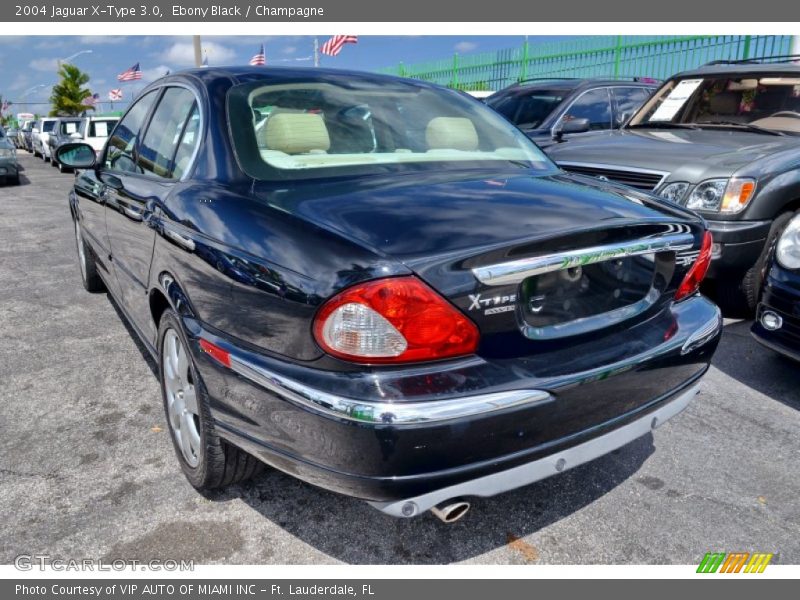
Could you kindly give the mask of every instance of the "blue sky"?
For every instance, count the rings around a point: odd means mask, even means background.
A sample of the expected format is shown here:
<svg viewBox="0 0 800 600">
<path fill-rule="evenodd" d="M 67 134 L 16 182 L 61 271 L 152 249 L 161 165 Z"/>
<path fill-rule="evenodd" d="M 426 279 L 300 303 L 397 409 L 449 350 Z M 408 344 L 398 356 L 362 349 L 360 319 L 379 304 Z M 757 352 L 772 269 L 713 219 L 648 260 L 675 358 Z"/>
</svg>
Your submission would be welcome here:
<svg viewBox="0 0 800 600">
<path fill-rule="evenodd" d="M 123 88 L 126 100 L 142 86 L 141 82 L 118 84 L 115 76 L 139 61 L 146 82 L 158 78 L 168 69 L 174 71 L 193 66 L 192 37 L 186 36 L 0 36 L 0 95 L 15 102 L 14 113 L 22 110 L 26 90 L 30 110 L 44 112 L 50 93 L 50 87 L 56 80 L 57 62 L 83 50 L 92 50 L 73 59 L 74 63 L 91 76 L 89 87 L 105 101 L 110 89 L 118 87 Z M 522 45 L 522 36 L 360 36 L 358 45 L 347 45 L 338 57 L 323 57 L 323 66 L 370 70 L 396 65 L 400 62 L 412 63 L 451 57 L 453 53 L 468 54 L 492 51 Z M 301 60 L 312 55 L 313 36 L 203 36 L 203 43 L 211 65 L 246 64 L 263 41 L 266 50 L 268 65 L 312 65 L 311 60 Z M 531 43 L 550 41 L 561 38 L 530 36 Z M 320 43 L 327 39 L 320 36 Z"/>
</svg>

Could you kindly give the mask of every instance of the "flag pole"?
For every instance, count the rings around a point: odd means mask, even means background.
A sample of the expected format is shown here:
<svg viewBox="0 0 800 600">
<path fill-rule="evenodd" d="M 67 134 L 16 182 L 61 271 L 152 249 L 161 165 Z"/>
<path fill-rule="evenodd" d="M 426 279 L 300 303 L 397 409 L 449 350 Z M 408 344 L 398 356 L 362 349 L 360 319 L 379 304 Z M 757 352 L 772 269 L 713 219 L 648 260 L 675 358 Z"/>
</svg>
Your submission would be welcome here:
<svg viewBox="0 0 800 600">
<path fill-rule="evenodd" d="M 202 64 L 202 54 L 201 37 L 198 35 L 193 36 L 194 58 L 196 67 L 200 67 Z"/>
<path fill-rule="evenodd" d="M 314 36 L 314 66 L 319 68 L 320 64 L 319 45 L 318 41 L 318 37 Z"/>
</svg>

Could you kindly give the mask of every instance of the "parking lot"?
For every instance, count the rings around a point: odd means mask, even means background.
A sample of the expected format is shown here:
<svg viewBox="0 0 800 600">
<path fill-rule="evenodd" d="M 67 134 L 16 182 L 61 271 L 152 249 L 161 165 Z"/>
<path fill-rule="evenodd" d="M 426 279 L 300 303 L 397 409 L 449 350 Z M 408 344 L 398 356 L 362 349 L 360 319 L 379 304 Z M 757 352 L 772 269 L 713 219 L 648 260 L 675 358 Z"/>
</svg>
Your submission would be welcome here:
<svg viewBox="0 0 800 600">
<path fill-rule="evenodd" d="M 688 410 L 657 431 L 608 456 L 554 478 L 490 499 L 477 499 L 467 518 L 448 526 L 428 514 L 412 520 L 393 519 L 356 500 L 323 491 L 275 471 L 206 497 L 194 491 L 182 476 L 168 436 L 153 364 L 107 295 L 89 295 L 81 287 L 66 196 L 73 178 L 20 151 L 22 186 L 0 187 L 0 394 L 0 563 L 11 563 L 17 554 L 46 554 L 59 558 L 193 559 L 200 563 L 534 563 L 641 563 L 697 564 L 707 551 L 759 551 L 776 553 L 773 563 L 800 563 L 800 367 L 760 347 L 749 335 L 749 322 L 726 321 L 725 334 L 701 393 Z"/>
</svg>

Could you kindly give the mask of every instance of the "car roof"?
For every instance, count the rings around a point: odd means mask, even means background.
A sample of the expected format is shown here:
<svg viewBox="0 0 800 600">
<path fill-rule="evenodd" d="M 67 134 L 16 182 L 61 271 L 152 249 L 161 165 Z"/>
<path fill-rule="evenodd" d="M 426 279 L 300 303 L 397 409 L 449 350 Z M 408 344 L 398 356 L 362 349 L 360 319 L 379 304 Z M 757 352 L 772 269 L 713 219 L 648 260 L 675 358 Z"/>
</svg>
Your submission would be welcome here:
<svg viewBox="0 0 800 600">
<path fill-rule="evenodd" d="M 675 75 L 671 78 L 682 78 L 688 76 L 717 75 L 751 75 L 759 73 L 771 74 L 786 73 L 797 75 L 800 71 L 800 64 L 789 62 L 774 62 L 770 63 L 758 62 L 719 62 L 709 63 L 695 69 L 682 72 Z"/>
</svg>

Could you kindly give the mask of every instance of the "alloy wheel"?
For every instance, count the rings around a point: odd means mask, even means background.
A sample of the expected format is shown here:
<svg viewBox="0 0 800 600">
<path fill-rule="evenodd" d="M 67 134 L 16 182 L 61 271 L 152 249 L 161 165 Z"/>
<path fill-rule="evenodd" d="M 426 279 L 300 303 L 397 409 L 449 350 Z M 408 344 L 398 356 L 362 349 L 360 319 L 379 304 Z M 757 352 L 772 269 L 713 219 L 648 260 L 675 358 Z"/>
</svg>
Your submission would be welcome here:
<svg viewBox="0 0 800 600">
<path fill-rule="evenodd" d="M 189 357 L 177 332 L 173 329 L 168 329 L 164 336 L 161 360 L 167 406 L 172 433 L 176 443 L 188 465 L 195 468 L 200 462 L 201 440 L 199 428 L 200 418 L 196 390 L 193 380 Z"/>
</svg>

